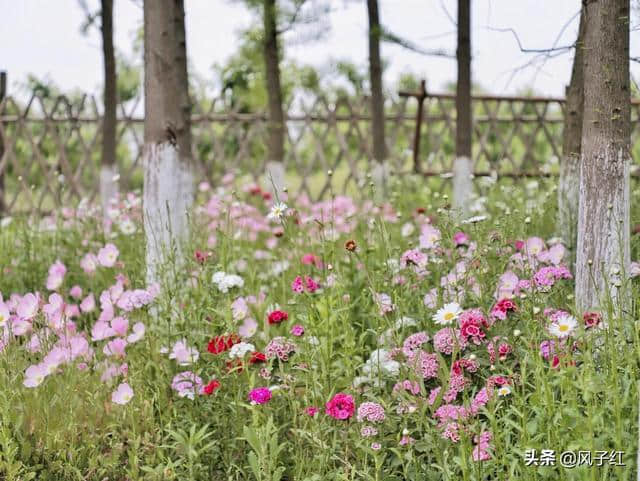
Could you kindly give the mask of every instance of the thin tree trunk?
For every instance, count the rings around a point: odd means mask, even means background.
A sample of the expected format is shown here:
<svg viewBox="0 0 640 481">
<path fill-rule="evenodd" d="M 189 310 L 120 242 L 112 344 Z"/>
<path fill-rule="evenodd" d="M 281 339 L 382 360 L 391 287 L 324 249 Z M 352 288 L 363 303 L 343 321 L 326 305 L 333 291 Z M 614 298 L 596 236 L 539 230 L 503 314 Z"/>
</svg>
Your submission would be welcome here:
<svg viewBox="0 0 640 481">
<path fill-rule="evenodd" d="M 146 244 L 147 282 L 152 283 L 161 281 L 164 265 L 172 255 L 179 266 L 184 245 L 189 232 L 188 212 L 193 202 L 194 191 L 191 156 L 190 105 L 188 86 L 183 0 L 144 0 L 145 97 L 145 125 L 143 210 Z"/>
<path fill-rule="evenodd" d="M 367 0 L 369 29 L 369 68 L 371 95 L 371 131 L 373 139 L 373 156 L 376 163 L 373 169 L 374 180 L 378 186 L 379 195 L 386 193 L 387 186 L 388 168 L 386 164 L 387 158 L 387 149 L 385 137 L 385 124 L 382 67 L 380 48 L 381 27 L 377 0 Z"/>
<path fill-rule="evenodd" d="M 575 255 L 578 216 L 579 194 L 579 174 L 582 134 L 584 91 L 583 62 L 585 23 L 585 15 L 583 10 L 580 16 L 579 30 L 576 45 L 570 83 L 566 90 L 566 96 L 563 135 L 563 156 L 560 167 L 560 173 L 558 185 L 558 205 L 557 232 L 571 252 L 572 261 Z"/>
<path fill-rule="evenodd" d="M 5 193 L 5 184 L 4 180 L 5 172 L 7 169 L 7 164 L 3 165 L 3 158 L 5 149 L 4 146 L 4 136 L 5 134 L 4 125 L 0 125 L 2 128 L 2 135 L 0 135 L 0 219 L 5 213 L 6 207 L 4 199 Z M 0 102 L 1 104 L 6 94 L 7 78 L 6 72 L 2 71 L 0 73 Z M 0 116 L 3 112 L 0 109 Z"/>
<path fill-rule="evenodd" d="M 102 153 L 100 177 L 100 193 L 102 202 L 104 225 L 108 230 L 110 223 L 110 219 L 108 213 L 110 202 L 118 193 L 116 154 L 116 114 L 117 98 L 116 75 L 116 66 L 113 41 L 113 0 L 101 0 L 101 14 L 102 24 L 101 28 L 103 51 L 104 77 L 104 115 L 102 129 Z"/>
<path fill-rule="evenodd" d="M 276 0 L 264 0 L 263 10 L 264 32 L 264 56 L 269 117 L 268 122 L 268 137 L 267 152 L 268 156 L 266 169 L 268 185 L 275 194 L 281 195 L 285 184 L 284 161 L 284 145 L 285 123 L 283 109 L 283 99 L 280 74 L 277 23 L 277 11 Z"/>
<path fill-rule="evenodd" d="M 629 0 L 588 0 L 584 3 L 586 10 L 584 72 L 584 115 L 582 132 L 576 272 L 576 300 L 578 309 L 603 308 L 609 295 L 614 301 L 624 302 L 625 298 L 618 289 L 624 272 L 628 272 L 630 253 L 629 237 L 630 207 L 629 189 L 630 149 L 629 23 Z"/>
<path fill-rule="evenodd" d="M 458 75 L 456 91 L 456 157 L 453 170 L 453 207 L 460 213 L 466 216 L 469 212 L 469 203 L 473 193 L 472 174 L 472 119 L 471 96 L 471 50 L 470 27 L 470 0 L 458 0 L 458 36 L 457 55 Z"/>
</svg>

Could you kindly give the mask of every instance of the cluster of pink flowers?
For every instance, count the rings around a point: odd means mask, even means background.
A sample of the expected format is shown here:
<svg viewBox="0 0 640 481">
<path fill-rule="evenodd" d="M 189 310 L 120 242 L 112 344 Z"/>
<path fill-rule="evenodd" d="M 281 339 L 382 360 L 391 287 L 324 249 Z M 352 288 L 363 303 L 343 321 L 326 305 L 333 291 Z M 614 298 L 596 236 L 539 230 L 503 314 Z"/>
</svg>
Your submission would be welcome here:
<svg viewBox="0 0 640 481">
<path fill-rule="evenodd" d="M 468 342 L 472 342 L 477 345 L 480 345 L 482 341 L 485 337 L 485 333 L 482 331 L 483 327 L 488 327 L 488 323 L 482 312 L 478 309 L 470 309 L 462 313 L 458 319 L 461 336 Z"/>
<path fill-rule="evenodd" d="M 404 355 L 408 357 L 413 355 L 421 346 L 429 341 L 429 336 L 424 332 L 418 332 L 407 337 L 404 341 L 402 351 Z"/>
<path fill-rule="evenodd" d="M 364 402 L 358 407 L 357 414 L 357 420 L 360 422 L 364 421 L 368 421 L 374 423 L 379 423 L 385 421 L 385 413 L 384 409 L 380 404 L 373 402 Z"/>
<path fill-rule="evenodd" d="M 440 330 L 434 334 L 433 339 L 434 348 L 440 353 L 450 355 L 455 350 L 463 351 L 467 346 L 467 341 L 462 335 L 459 329 L 447 327 Z"/>
<path fill-rule="evenodd" d="M 492 434 L 488 431 L 484 431 L 479 435 L 474 437 L 474 441 L 475 445 L 472 453 L 472 457 L 474 461 L 482 461 L 489 460 L 491 456 L 490 457 L 489 451 L 491 447 L 490 444 L 492 438 Z"/>
<path fill-rule="evenodd" d="M 294 293 L 301 294 L 306 291 L 310 293 L 316 292 L 320 287 L 319 283 L 318 283 L 309 276 L 305 276 L 304 281 L 301 276 L 297 276 L 294 280 L 291 285 L 291 289 Z"/>
<path fill-rule="evenodd" d="M 202 380 L 198 375 L 190 371 L 184 371 L 174 376 L 171 384 L 171 388 L 176 391 L 179 397 L 186 397 L 190 399 L 194 399 L 195 395 L 204 393 L 204 388 Z"/>
<path fill-rule="evenodd" d="M 558 279 L 571 279 L 572 276 L 568 269 L 564 266 L 547 266 L 539 269 L 533 276 L 533 284 L 539 289 L 543 291 L 548 291 L 555 283 Z"/>
<path fill-rule="evenodd" d="M 272 393 L 270 389 L 265 387 L 258 387 L 260 388 L 255 388 L 250 391 L 248 397 L 252 404 L 264 404 L 268 402 L 272 397 Z"/>
<path fill-rule="evenodd" d="M 420 386 L 419 382 L 408 380 L 409 379 L 402 381 L 395 384 L 392 390 L 394 394 L 400 391 L 405 391 L 410 393 L 416 395 L 420 394 Z"/>
<path fill-rule="evenodd" d="M 265 349 L 265 354 L 267 359 L 273 359 L 277 358 L 281 361 L 286 361 L 290 358 L 288 357 L 297 350 L 296 344 L 284 337 L 279 336 L 272 339 L 267 345 Z"/>
</svg>

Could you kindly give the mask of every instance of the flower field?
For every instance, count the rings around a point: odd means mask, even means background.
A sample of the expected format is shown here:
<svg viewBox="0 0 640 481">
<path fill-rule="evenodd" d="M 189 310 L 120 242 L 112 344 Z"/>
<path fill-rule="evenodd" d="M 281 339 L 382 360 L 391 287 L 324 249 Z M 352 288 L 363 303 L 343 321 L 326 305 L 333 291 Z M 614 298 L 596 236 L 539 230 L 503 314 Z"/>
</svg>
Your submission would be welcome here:
<svg viewBox="0 0 640 481">
<path fill-rule="evenodd" d="M 5 219 L 0 230 L 0 387 L 0 478 L 10 480 L 356 480 L 631 480 L 636 470 L 640 328 L 635 304 L 622 312 L 613 303 L 601 312 L 577 312 L 574 306 L 572 254 L 554 237 L 555 191 L 551 181 L 481 183 L 471 219 L 454 219 L 440 179 L 396 178 L 388 202 L 376 202 L 374 191 L 363 191 L 361 200 L 336 195 L 316 204 L 304 198 L 273 199 L 265 190 L 227 175 L 223 186 L 200 185 L 190 244 L 176 251 L 160 285 L 145 283 L 141 201 L 136 192 L 121 196 L 110 212 L 111 224 L 105 232 L 97 208 L 82 204 L 37 220 Z M 639 263 L 615 280 L 633 301 L 638 298 Z M 592 462 L 566 467 L 560 459 L 561 452 L 588 452 Z M 632 260 L 639 260 L 640 242 L 632 236 Z"/>
</svg>

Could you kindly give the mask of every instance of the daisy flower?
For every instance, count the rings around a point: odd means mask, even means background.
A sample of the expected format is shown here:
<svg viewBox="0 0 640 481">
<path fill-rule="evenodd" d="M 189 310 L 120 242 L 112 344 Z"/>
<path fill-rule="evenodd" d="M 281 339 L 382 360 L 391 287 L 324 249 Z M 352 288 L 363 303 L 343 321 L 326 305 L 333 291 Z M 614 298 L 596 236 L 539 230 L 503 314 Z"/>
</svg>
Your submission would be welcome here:
<svg viewBox="0 0 640 481">
<path fill-rule="evenodd" d="M 288 207 L 286 204 L 281 202 L 273 205 L 270 212 L 267 217 L 269 218 L 267 219 L 281 220 L 284 215 Z"/>
<path fill-rule="evenodd" d="M 459 316 L 462 312 L 461 306 L 457 303 L 453 302 L 445 305 L 440 309 L 437 312 L 433 317 L 434 322 L 439 325 L 448 325 L 454 322 Z"/>
<path fill-rule="evenodd" d="M 505 384 L 498 389 L 497 394 L 502 397 L 509 395 L 511 392 L 511 388 Z"/>
<path fill-rule="evenodd" d="M 578 323 L 576 319 L 572 316 L 568 315 L 564 315 L 551 324 L 549 328 L 549 332 L 553 335 L 559 338 L 569 337 L 573 331 L 577 328 Z"/>
</svg>

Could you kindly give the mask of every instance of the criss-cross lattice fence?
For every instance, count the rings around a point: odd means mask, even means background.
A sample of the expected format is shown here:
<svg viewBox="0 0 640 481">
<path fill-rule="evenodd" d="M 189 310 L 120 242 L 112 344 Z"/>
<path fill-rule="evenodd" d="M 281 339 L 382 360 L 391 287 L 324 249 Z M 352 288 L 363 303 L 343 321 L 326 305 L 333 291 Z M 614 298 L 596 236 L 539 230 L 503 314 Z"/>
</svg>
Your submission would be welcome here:
<svg viewBox="0 0 640 481">
<path fill-rule="evenodd" d="M 49 98 L 34 94 L 27 102 L 8 97 L 0 101 L 0 191 L 5 213 L 42 212 L 60 206 L 72 205 L 81 199 L 96 200 L 100 164 L 101 110 L 99 99 L 90 96 Z M 330 192 L 355 194 L 366 181 L 371 155 L 371 144 L 369 102 L 367 98 L 332 100 L 319 99 L 299 99 L 287 107 L 286 165 L 290 192 L 296 194 L 305 193 L 312 199 L 322 198 Z M 474 126 L 473 139 L 475 170 L 479 175 L 547 175 L 557 172 L 557 159 L 561 155 L 563 102 L 559 99 L 478 96 L 473 99 Z M 200 179 L 216 184 L 229 170 L 245 180 L 261 181 L 266 155 L 266 115 L 262 112 L 244 112 L 219 99 L 198 103 L 193 112 L 193 155 Z M 425 96 L 420 137 L 421 144 L 419 168 L 424 175 L 445 175 L 450 172 L 455 150 L 455 96 L 430 94 Z M 141 100 L 133 100 L 118 107 L 117 151 L 121 189 L 126 190 L 140 188 L 142 183 L 143 118 Z M 392 168 L 398 173 L 413 172 L 412 147 L 414 143 L 417 105 L 410 97 L 386 102 L 386 130 Z M 634 159 L 640 158 L 639 105 L 635 102 L 632 107 Z"/>
</svg>

